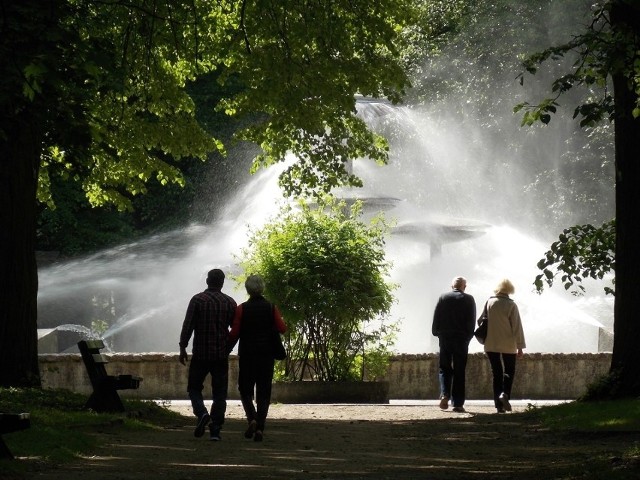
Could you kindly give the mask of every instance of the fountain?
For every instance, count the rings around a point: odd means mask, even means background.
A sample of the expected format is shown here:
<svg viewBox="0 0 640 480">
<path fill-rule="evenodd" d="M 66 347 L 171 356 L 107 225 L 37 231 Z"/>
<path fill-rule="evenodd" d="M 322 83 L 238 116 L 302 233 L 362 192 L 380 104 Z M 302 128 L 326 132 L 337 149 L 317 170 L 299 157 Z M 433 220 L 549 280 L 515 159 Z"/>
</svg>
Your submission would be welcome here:
<svg viewBox="0 0 640 480">
<path fill-rule="evenodd" d="M 430 333 L 433 308 L 439 294 L 449 289 L 450 279 L 457 275 L 464 275 L 480 309 L 497 281 L 504 276 L 511 278 L 516 286 L 515 298 L 521 309 L 529 352 L 595 352 L 603 349 L 601 331 L 611 332 L 612 301 L 600 294 L 600 286 L 590 289 L 596 296 L 574 297 L 555 288 L 541 296 L 532 292 L 532 282 L 537 272 L 535 265 L 550 243 L 509 224 L 505 210 L 495 216 L 490 206 L 497 201 L 480 196 L 483 175 L 468 162 L 460 167 L 466 172 L 454 181 L 447 171 L 452 169 L 446 157 L 439 160 L 430 145 L 422 145 L 429 159 L 408 165 L 406 159 L 381 167 L 363 159 L 354 163 L 354 171 L 365 180 L 365 188 L 356 192 L 345 190 L 338 193 L 347 199 L 362 198 L 365 204 L 365 216 L 380 211 L 397 224 L 388 240 L 387 255 L 393 263 L 392 280 L 400 285 L 391 317 L 401 321 L 396 349 L 401 353 L 437 352 L 437 343 Z M 92 321 L 103 321 L 110 325 L 102 337 L 112 350 L 133 352 L 175 351 L 185 309 L 191 296 L 204 288 L 206 272 L 215 266 L 234 272 L 234 257 L 246 245 L 248 228 L 259 227 L 276 213 L 281 198 L 276 179 L 279 170 L 274 168 L 247 179 L 246 185 L 226 205 L 220 217 L 208 225 L 196 225 L 104 251 L 88 257 L 40 269 L 39 324 L 40 328 L 53 328 L 60 324 L 78 324 L 90 329 Z M 244 301 L 244 291 L 228 279 L 224 290 L 240 301 Z M 428 119 L 415 112 L 405 111 L 416 129 L 423 128 Z M 451 152 L 460 160 L 467 154 L 458 147 Z M 427 137 L 435 143 L 443 132 L 432 132 Z M 472 341 L 471 351 L 479 351 L 481 346 Z"/>
<path fill-rule="evenodd" d="M 453 276 L 464 275 L 479 311 L 498 280 L 508 276 L 517 287 L 514 298 L 521 310 L 529 352 L 595 352 L 609 349 L 613 315 L 613 299 L 605 296 L 599 283 L 588 284 L 589 296 L 575 297 L 557 287 L 540 296 L 533 292 L 536 264 L 563 227 L 586 221 L 587 202 L 571 202 L 566 193 L 553 208 L 540 209 L 539 197 L 558 193 L 539 179 L 557 177 L 563 155 L 570 121 L 548 129 L 522 131 L 511 111 L 518 94 L 502 90 L 500 94 L 508 105 L 499 121 L 499 128 L 489 129 L 482 112 L 471 116 L 461 115 L 468 105 L 450 106 L 442 103 L 420 108 L 396 108 L 374 99 L 361 98 L 358 103 L 359 115 L 391 140 L 390 165 L 380 167 L 365 159 L 354 161 L 353 171 L 365 181 L 363 190 L 342 189 L 337 195 L 349 200 L 360 198 L 365 202 L 365 216 L 381 211 L 396 224 L 387 244 L 387 256 L 393 263 L 392 280 L 400 285 L 391 317 L 401 322 L 396 348 L 399 353 L 436 352 L 438 343 L 431 335 L 432 310 L 439 295 L 448 289 Z M 260 227 L 276 212 L 281 198 L 276 179 L 280 169 L 275 166 L 252 177 L 245 173 L 241 185 L 210 224 L 200 224 L 158 235 L 83 258 L 39 269 L 39 327 L 46 330 L 70 323 L 93 331 L 92 324 L 109 324 L 109 329 L 100 333 L 111 350 L 132 352 L 177 351 L 178 336 L 187 304 L 192 295 L 205 287 L 206 272 L 213 267 L 235 272 L 234 256 L 246 245 L 248 229 Z M 228 278 L 223 290 L 243 302 L 246 293 Z M 608 193 L 594 193 L 592 205 L 600 203 L 600 196 L 611 195 L 613 178 Z M 601 222 L 613 216 L 613 211 L 604 213 Z M 482 348 L 472 340 L 471 352 Z M 571 177 L 578 183 L 592 179 Z"/>
</svg>

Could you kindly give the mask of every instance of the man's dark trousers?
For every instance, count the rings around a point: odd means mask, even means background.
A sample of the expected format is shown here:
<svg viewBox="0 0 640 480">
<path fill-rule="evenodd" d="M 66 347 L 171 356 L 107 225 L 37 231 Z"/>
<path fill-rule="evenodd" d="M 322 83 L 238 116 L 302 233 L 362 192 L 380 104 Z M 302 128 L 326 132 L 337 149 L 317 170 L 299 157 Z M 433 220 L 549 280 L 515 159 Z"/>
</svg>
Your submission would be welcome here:
<svg viewBox="0 0 640 480">
<path fill-rule="evenodd" d="M 440 390 L 441 394 L 451 398 L 453 407 L 462 407 L 465 402 L 465 375 L 468 352 L 468 347 L 469 341 L 458 337 L 439 337 L 439 344 L 440 351 L 439 358 L 439 372 Z"/>
</svg>

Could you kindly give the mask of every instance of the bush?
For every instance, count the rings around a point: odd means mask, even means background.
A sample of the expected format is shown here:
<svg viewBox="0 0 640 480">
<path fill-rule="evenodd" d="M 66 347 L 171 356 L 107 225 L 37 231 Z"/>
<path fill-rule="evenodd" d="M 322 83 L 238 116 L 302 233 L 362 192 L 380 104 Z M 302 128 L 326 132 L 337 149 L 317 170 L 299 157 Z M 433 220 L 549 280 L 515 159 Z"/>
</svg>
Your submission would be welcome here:
<svg viewBox="0 0 640 480">
<path fill-rule="evenodd" d="M 395 286 L 385 281 L 391 265 L 385 260 L 384 237 L 388 229 L 382 217 L 376 217 L 368 225 L 359 219 L 362 206 L 358 201 L 349 209 L 345 203 L 325 198 L 318 206 L 312 207 L 301 203 L 298 210 L 288 207 L 283 208 L 278 216 L 260 230 L 250 234 L 249 246 L 243 250 L 240 263 L 245 275 L 259 273 L 266 282 L 265 296 L 278 305 L 289 328 L 286 339 L 289 355 L 281 369 L 283 379 L 295 381 L 305 379 L 328 381 L 363 379 L 369 369 L 374 376 L 380 376 L 394 340 L 395 326 L 388 321 L 387 316 L 394 300 L 392 293 Z"/>
</svg>

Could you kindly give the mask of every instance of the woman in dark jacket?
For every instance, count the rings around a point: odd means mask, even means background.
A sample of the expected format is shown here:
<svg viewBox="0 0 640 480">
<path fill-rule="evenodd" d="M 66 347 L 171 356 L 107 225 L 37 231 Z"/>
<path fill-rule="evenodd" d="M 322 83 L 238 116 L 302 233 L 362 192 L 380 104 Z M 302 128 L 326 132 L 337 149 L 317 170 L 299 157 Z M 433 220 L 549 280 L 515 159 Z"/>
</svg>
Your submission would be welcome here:
<svg viewBox="0 0 640 480">
<path fill-rule="evenodd" d="M 245 282 L 245 287 L 250 299 L 237 307 L 229 337 L 228 345 L 231 350 L 239 338 L 239 373 L 238 384 L 241 400 L 249 426 L 245 433 L 245 438 L 252 438 L 256 441 L 262 441 L 264 429 L 270 403 L 274 366 L 273 336 L 276 331 L 283 334 L 286 330 L 286 326 L 277 307 L 266 300 L 263 296 L 265 285 L 263 279 L 258 275 L 250 275 Z M 253 397 L 254 387 L 256 394 L 256 403 L 254 406 Z"/>
</svg>

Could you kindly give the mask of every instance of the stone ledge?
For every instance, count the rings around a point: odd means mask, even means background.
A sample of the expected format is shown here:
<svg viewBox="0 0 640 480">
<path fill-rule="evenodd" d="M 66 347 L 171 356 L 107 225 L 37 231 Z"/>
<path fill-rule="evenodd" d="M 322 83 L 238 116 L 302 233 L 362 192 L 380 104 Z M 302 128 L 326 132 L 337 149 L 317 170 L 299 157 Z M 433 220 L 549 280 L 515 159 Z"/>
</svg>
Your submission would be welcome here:
<svg viewBox="0 0 640 480">
<path fill-rule="evenodd" d="M 517 362 L 513 398 L 540 400 L 545 399 L 574 399 L 585 393 L 588 385 L 609 371 L 611 359 L 611 353 L 563 354 L 532 353 Z M 186 387 L 188 368 L 178 362 L 178 353 L 119 353 L 106 355 L 110 359 L 106 369 L 110 375 L 127 374 L 135 375 L 145 379 L 138 390 L 122 391 L 122 396 L 146 399 L 187 399 Z M 388 399 L 438 399 L 438 353 L 397 355 L 392 358 L 386 376 L 382 379 L 389 384 Z M 43 387 L 53 389 L 59 388 L 87 394 L 92 392 L 89 380 L 79 354 L 46 354 L 39 357 Z M 468 399 L 491 399 L 491 372 L 488 360 L 483 353 L 474 353 L 469 355 L 466 374 Z M 229 399 L 238 399 L 237 382 L 237 356 L 231 355 L 229 365 Z M 210 396 L 210 381 L 205 381 L 205 390 Z"/>
</svg>

